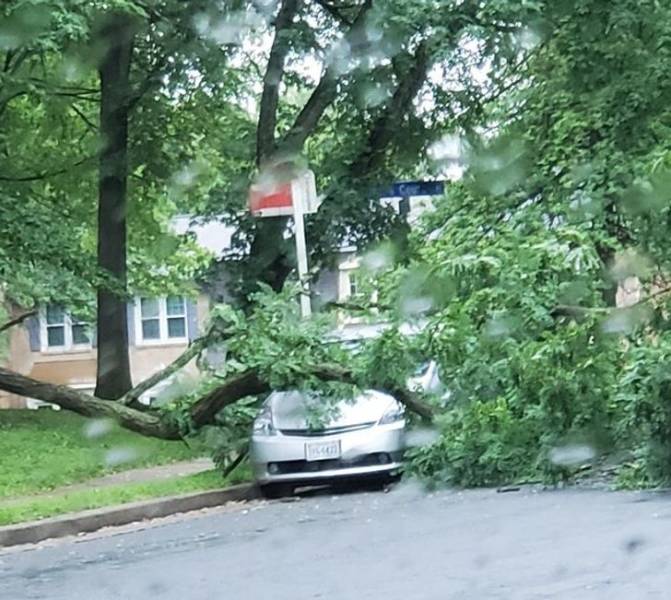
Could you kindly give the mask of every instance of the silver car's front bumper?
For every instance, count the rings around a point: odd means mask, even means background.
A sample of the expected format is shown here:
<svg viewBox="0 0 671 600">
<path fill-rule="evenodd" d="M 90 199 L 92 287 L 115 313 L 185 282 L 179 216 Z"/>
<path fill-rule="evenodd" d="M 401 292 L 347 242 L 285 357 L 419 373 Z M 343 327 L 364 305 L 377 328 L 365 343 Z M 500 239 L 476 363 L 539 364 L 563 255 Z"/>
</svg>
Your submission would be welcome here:
<svg viewBox="0 0 671 600">
<path fill-rule="evenodd" d="M 389 473 L 399 470 L 405 442 L 404 438 L 405 422 L 401 421 L 386 425 L 377 425 L 364 429 L 332 435 L 315 436 L 285 435 L 278 433 L 270 436 L 253 435 L 250 454 L 256 480 L 262 484 L 281 482 L 313 482 L 345 477 L 357 477 Z M 340 440 L 341 455 L 339 459 L 334 459 L 311 461 L 306 461 L 306 443 L 317 442 L 328 442 Z"/>
</svg>

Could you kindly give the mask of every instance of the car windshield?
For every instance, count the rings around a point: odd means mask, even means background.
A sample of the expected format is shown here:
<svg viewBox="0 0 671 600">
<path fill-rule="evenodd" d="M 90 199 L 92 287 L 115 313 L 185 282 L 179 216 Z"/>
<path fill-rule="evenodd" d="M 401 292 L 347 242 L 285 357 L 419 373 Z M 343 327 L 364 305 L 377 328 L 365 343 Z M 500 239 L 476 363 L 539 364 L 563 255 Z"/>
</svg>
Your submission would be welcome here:
<svg viewBox="0 0 671 600">
<path fill-rule="evenodd" d="M 0 0 L 0 600 L 208 600 L 216 598 L 296 600 L 571 599 L 670 598 L 668 491 L 671 475 L 671 0 Z"/>
</svg>

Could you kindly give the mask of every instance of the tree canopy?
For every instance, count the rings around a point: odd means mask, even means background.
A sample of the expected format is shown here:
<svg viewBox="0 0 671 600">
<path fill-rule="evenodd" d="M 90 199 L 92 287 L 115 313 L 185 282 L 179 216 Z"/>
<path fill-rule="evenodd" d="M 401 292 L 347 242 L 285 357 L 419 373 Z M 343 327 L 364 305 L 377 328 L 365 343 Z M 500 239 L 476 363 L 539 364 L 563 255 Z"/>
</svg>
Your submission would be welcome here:
<svg viewBox="0 0 671 600">
<path fill-rule="evenodd" d="M 169 225 L 176 214 L 224 221 L 237 228 L 228 261 L 241 307 L 215 307 L 207 331 L 174 366 L 112 400 L 89 397 L 0 370 L 0 388 L 49 400 L 82 414 L 112 416 L 128 427 L 171 440 L 230 418 L 237 402 L 275 387 L 325 387 L 344 394 L 353 386 L 376 386 L 393 392 L 438 429 L 438 441 L 411 451 L 410 470 L 457 484 L 489 484 L 542 475 L 558 476 L 574 465 L 551 459 L 562 447 L 587 446 L 591 458 L 622 451 L 629 459 L 621 477 L 655 484 L 671 473 L 671 420 L 668 405 L 668 334 L 669 96 L 671 9 L 663 2 L 619 0 L 499 2 L 403 0 L 303 0 L 214 2 L 37 0 L 5 3 L 0 34 L 0 276 L 6 298 L 27 308 L 51 301 L 74 307 L 94 306 L 94 290 L 108 290 L 120 299 L 130 291 L 187 290 L 213 261 L 189 237 L 176 235 Z M 323 342 L 334 315 L 301 321 L 292 300 L 293 256 L 285 219 L 253 220 L 245 210 L 248 185 L 279 166 L 290 171 L 310 166 L 325 200 L 307 225 L 313 265 L 326 265 L 345 241 L 358 245 L 368 277 L 362 292 L 349 309 L 395 325 L 355 356 Z M 117 105 L 127 112 L 127 162 L 120 171 L 127 226 L 127 284 L 100 264 L 97 186 L 105 169 L 100 69 L 111 48 L 102 32 L 111 15 L 121 15 L 128 54 L 127 86 Z M 378 201 L 376 189 L 402 178 L 451 178 L 445 194 L 410 232 L 398 214 Z M 160 408 L 144 410 L 136 402 L 140 392 L 216 344 L 227 346 L 226 364 L 209 370 L 198 388 L 180 394 Z M 438 362 L 444 388 L 424 395 L 409 392 L 404 382 L 424 359 Z M 633 278 L 641 284 L 642 298 L 630 307 L 616 306 L 617 287 Z M 407 321 L 422 323 L 422 333 L 408 338 L 399 332 Z"/>
</svg>

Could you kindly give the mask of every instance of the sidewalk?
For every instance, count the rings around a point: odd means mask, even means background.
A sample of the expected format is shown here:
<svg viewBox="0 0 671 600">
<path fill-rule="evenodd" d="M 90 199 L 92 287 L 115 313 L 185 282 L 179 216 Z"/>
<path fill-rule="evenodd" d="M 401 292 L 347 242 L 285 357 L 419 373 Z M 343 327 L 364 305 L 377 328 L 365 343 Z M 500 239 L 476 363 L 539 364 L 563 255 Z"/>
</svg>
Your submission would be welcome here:
<svg viewBox="0 0 671 600">
<path fill-rule="evenodd" d="M 256 487 L 247 483 L 235 486 L 173 496 L 166 496 L 148 500 L 70 513 L 54 517 L 4 526 L 0 526 L 0 548 L 35 543 L 51 538 L 79 535 L 110 527 L 117 527 L 137 522 L 156 519 L 182 513 L 187 513 L 204 509 L 248 501 L 257 498 Z"/>
<path fill-rule="evenodd" d="M 109 488 L 130 484 L 147 483 L 194 475 L 216 468 L 210 458 L 201 458 L 196 460 L 179 462 L 158 466 L 134 469 L 89 480 L 81 483 L 60 487 L 45 493 L 0 499 L 0 509 L 20 505 L 26 502 L 41 499 L 52 499 L 76 492 Z"/>
</svg>

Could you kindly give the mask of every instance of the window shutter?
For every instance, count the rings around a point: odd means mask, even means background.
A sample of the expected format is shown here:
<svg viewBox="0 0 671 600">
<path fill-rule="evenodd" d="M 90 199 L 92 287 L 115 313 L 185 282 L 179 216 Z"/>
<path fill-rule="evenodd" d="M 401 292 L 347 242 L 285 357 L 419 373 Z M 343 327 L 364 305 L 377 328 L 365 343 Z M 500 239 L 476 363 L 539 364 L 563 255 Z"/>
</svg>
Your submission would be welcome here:
<svg viewBox="0 0 671 600">
<path fill-rule="evenodd" d="M 38 316 L 32 316 L 25 320 L 25 326 L 28 332 L 29 340 L 30 350 L 34 352 L 38 352 L 41 350 L 40 327 L 40 322 Z"/>
<path fill-rule="evenodd" d="M 199 334 L 198 318 L 197 301 L 189 299 L 187 299 L 186 303 L 187 323 L 187 328 L 189 342 L 197 338 Z"/>
<path fill-rule="evenodd" d="M 127 324 L 128 346 L 134 346 L 136 341 L 135 326 L 135 302 L 136 301 L 132 300 L 127 303 L 126 311 L 127 315 Z"/>
</svg>

